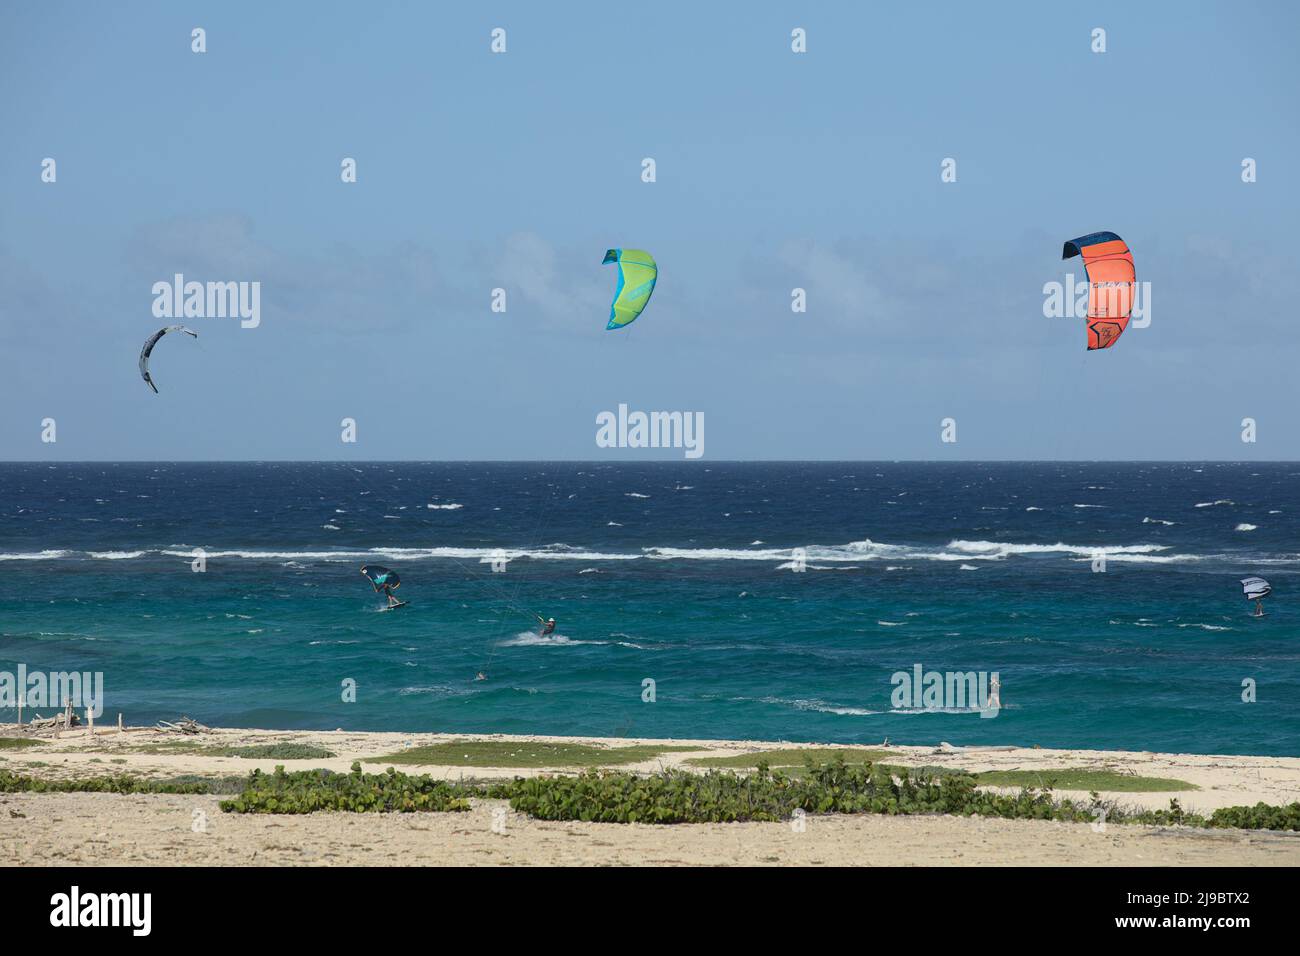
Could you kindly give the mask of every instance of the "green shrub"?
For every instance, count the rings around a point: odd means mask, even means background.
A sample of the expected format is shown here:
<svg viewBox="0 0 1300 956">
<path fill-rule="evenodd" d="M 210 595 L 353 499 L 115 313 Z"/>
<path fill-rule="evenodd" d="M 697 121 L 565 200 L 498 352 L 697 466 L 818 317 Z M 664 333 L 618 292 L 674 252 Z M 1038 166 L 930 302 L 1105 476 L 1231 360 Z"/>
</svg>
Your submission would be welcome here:
<svg viewBox="0 0 1300 956">
<path fill-rule="evenodd" d="M 1210 826 L 1232 828 L 1300 831 L 1300 802 L 1294 803 L 1284 806 L 1271 806 L 1261 802 L 1252 807 L 1237 806 L 1215 810 L 1210 819 Z"/>
<path fill-rule="evenodd" d="M 353 763 L 351 773 L 343 774 L 325 770 L 306 770 L 287 773 L 281 765 L 270 776 L 254 770 L 239 797 L 221 802 L 221 808 L 228 812 L 298 814 L 326 810 L 369 812 L 468 811 L 470 807 L 468 798 L 479 794 L 475 788 L 433 779 L 428 776 L 411 777 L 392 768 L 381 774 L 364 774 L 359 763 Z"/>
<path fill-rule="evenodd" d="M 44 780 L 16 774 L 6 770 L 0 770 L 0 793 L 46 793 L 101 792 L 125 794 L 156 793 L 185 794 L 205 794 L 210 792 L 210 783 L 206 781 L 157 781 L 123 775 L 61 780 Z"/>
</svg>

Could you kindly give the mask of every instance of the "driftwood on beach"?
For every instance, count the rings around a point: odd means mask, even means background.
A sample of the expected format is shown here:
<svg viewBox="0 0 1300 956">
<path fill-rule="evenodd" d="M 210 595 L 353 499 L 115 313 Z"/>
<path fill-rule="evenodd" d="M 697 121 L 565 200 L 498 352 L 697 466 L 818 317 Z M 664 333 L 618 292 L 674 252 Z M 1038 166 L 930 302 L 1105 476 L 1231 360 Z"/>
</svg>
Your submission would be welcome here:
<svg viewBox="0 0 1300 956">
<path fill-rule="evenodd" d="M 81 722 L 69 703 L 61 714 L 50 717 L 41 717 L 38 713 L 25 725 L 20 723 L 18 727 L 20 731 L 24 731 L 35 736 L 41 736 L 47 733 L 57 736 L 59 732 L 78 726 Z"/>
<path fill-rule="evenodd" d="M 212 732 L 210 728 L 187 716 L 183 716 L 176 722 L 159 720 L 155 729 L 162 732 L 180 733 L 190 735 Z"/>
</svg>

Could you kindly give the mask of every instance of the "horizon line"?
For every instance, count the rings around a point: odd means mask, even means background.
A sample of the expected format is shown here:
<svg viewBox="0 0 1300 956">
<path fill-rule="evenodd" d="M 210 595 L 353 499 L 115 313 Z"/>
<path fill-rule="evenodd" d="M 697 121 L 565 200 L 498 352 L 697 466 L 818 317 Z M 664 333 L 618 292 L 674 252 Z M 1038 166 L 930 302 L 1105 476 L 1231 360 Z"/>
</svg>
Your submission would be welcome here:
<svg viewBox="0 0 1300 956">
<path fill-rule="evenodd" d="M 1298 465 L 1298 459 L 1164 458 L 1109 459 L 1101 458 L 987 458 L 923 459 L 901 458 L 805 458 L 707 459 L 662 458 L 630 460 L 563 458 L 511 459 L 501 458 L 465 459 L 363 459 L 257 458 L 205 459 L 168 459 L 125 458 L 115 459 L 0 459 L 0 465 L 115 464 L 472 464 L 503 464 L 682 465 L 698 467 L 708 464 L 1067 464 L 1226 464 L 1249 465 L 1279 464 Z"/>
</svg>

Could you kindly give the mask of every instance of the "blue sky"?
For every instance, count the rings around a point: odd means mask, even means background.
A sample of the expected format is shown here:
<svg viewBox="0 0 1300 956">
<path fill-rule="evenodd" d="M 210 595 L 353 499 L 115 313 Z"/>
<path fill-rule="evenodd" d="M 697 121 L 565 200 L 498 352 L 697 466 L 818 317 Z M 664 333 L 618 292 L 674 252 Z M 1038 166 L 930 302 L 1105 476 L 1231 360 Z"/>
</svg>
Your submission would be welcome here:
<svg viewBox="0 0 1300 956">
<path fill-rule="evenodd" d="M 1300 206 L 1296 177 L 1299 7 L 1291 3 L 941 4 L 323 4 L 43 3 L 5 6 L 0 19 L 0 459 L 523 459 L 636 457 L 595 447 L 596 413 L 618 408 L 704 412 L 708 459 L 1300 458 L 1293 234 Z M 1059 260 L 1063 240 L 1106 228 L 1125 237 L 1152 292 L 1152 322 L 1103 353 L 1086 354 L 1082 320 L 1044 318 L 1042 285 L 1080 267 Z M 260 281 L 262 325 L 243 330 L 231 319 L 192 319 L 200 340 L 165 339 L 154 354 L 155 396 L 135 371 L 140 343 L 157 328 L 151 286 L 181 271 L 189 279 Z M 615 277 L 601 257 L 613 245 L 652 250 L 662 271 L 650 308 L 626 331 L 604 332 Z M 339 442 L 341 418 L 358 420 L 358 443 Z M 958 420 L 958 443 L 938 441 L 943 417 Z M 358 183 L 339 182 L 342 158 L 358 160 Z M 1240 442 L 1240 420 L 1258 420 L 1258 443 Z M 507 30 L 507 54 L 488 51 L 493 27 Z M 808 312 L 790 312 L 791 288 L 807 289 Z M 808 53 L 790 52 L 792 28 L 807 29 Z M 507 313 L 489 311 L 492 288 L 507 289 Z M 208 52 L 190 52 L 191 28 L 206 29 Z M 940 183 L 943 158 L 957 159 L 958 182 Z M 1241 183 L 1242 158 L 1258 161 L 1258 182 Z M 57 160 L 58 183 L 40 182 L 43 158 Z M 1092 28 L 1107 30 L 1107 53 L 1091 52 Z M 57 420 L 58 443 L 40 442 L 45 417 Z M 656 159 L 657 183 L 641 182 L 642 158 Z"/>
</svg>

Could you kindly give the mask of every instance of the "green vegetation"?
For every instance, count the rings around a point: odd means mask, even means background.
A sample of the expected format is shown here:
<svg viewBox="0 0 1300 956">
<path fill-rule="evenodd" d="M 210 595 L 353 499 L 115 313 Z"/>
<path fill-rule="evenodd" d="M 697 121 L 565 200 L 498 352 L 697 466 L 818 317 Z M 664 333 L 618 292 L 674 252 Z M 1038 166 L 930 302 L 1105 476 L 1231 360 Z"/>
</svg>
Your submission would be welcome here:
<svg viewBox="0 0 1300 956">
<path fill-rule="evenodd" d="M 228 795 L 241 793 L 247 786 L 248 777 L 241 775 L 211 777 L 194 774 L 184 774 L 162 781 L 168 784 L 177 785 L 198 785 L 205 788 L 201 792 L 211 795 Z"/>
<path fill-rule="evenodd" d="M 16 737 L 0 737 L 0 750 L 19 750 L 41 745 L 43 741 L 37 739 Z"/>
<path fill-rule="evenodd" d="M 205 745 L 184 741 L 167 741 L 169 742 L 142 745 L 129 748 L 131 752 L 152 755 L 190 755 L 235 757 L 251 759 L 275 759 L 290 760 L 327 759 L 337 755 L 324 748 L 298 743 L 279 743 L 243 746 Z"/>
<path fill-rule="evenodd" d="M 221 808 L 228 812 L 298 814 L 326 810 L 366 812 L 466 811 L 470 809 L 469 797 L 479 795 L 477 788 L 435 780 L 428 776 L 412 777 L 390 768 L 381 774 L 363 774 L 359 763 L 353 763 L 351 773 L 341 774 L 323 770 L 296 771 L 288 774 L 281 765 L 270 776 L 254 770 L 240 796 L 221 802 Z"/>
<path fill-rule="evenodd" d="M 751 770 L 763 763 L 774 769 L 799 768 L 829 762 L 839 758 L 847 765 L 857 765 L 879 761 L 889 755 L 880 750 L 858 750 L 834 748 L 790 748 L 718 757 L 689 758 L 685 761 L 688 765 L 709 768 Z"/>
<path fill-rule="evenodd" d="M 1252 807 L 1243 806 L 1223 808 L 1214 811 L 1211 817 L 1210 826 L 1228 828 L 1300 831 L 1300 802 L 1294 803 L 1284 806 L 1271 806 L 1261 802 Z"/>
<path fill-rule="evenodd" d="M 447 742 L 406 749 L 393 754 L 365 759 L 366 763 L 384 763 L 410 765 L 464 766 L 525 768 L 568 767 L 592 767 L 611 766 L 648 761 L 668 752 L 689 752 L 700 748 L 643 745 L 614 748 L 580 744 L 504 741 L 453 740 Z"/>
<path fill-rule="evenodd" d="M 670 770 L 644 778 L 616 771 L 590 771 L 577 777 L 516 779 L 511 804 L 514 809 L 541 819 L 649 823 L 766 821 L 787 819 L 799 810 L 809 813 L 943 814 L 1084 822 L 1124 823 L 1300 830 L 1300 802 L 1286 807 L 1239 807 L 1216 811 L 1210 818 L 1186 812 L 1174 799 L 1166 811 L 1129 810 L 1104 800 L 1094 791 L 1087 802 L 1054 799 L 1050 790 L 1028 788 L 1013 796 L 978 791 L 978 780 L 969 774 L 863 764 L 852 767 L 838 760 L 826 765 L 808 767 L 802 776 L 793 776 L 761 766 L 747 777 L 714 770 L 702 775 Z"/>
<path fill-rule="evenodd" d="M 131 745 L 117 748 L 124 752 L 149 755 L 204 755 L 211 754 L 215 748 L 212 748 L 186 740 L 179 740 L 145 744 Z"/>
<path fill-rule="evenodd" d="M 1123 792 L 1156 792 L 1191 791 L 1199 789 L 1196 785 L 1176 779 L 1138 776 L 1103 770 L 1077 768 L 1073 769 L 1038 771 L 1026 770 L 993 771 L 974 774 L 978 784 L 982 786 L 1015 787 L 1031 787 L 1056 790 Z"/>
<path fill-rule="evenodd" d="M 0 769 L 0 793 L 51 793 L 100 792 L 124 794 L 156 793 L 173 794 L 205 794 L 210 792 L 212 781 L 201 781 L 197 778 L 169 781 L 156 781 L 125 775 L 59 780 L 43 780 Z"/>
<path fill-rule="evenodd" d="M 291 760 L 324 759 L 333 758 L 336 754 L 324 748 L 304 744 L 290 743 L 271 744 L 237 747 L 224 747 L 209 749 L 206 753 L 215 753 L 222 756 L 230 756 L 254 759 L 278 759 Z"/>
<path fill-rule="evenodd" d="M 1065 790 L 1089 792 L 1174 792 L 1200 789 L 1193 784 L 1175 779 L 1136 776 L 1107 770 L 1074 768 L 1048 771 L 1025 770 L 991 771 L 972 775 L 979 786 L 1026 787 L 1042 790 Z M 774 769 L 781 769 L 793 776 L 801 775 L 803 768 L 842 759 L 848 767 L 872 763 L 891 757 L 886 751 L 831 748 L 790 748 L 786 749 L 717 757 L 692 758 L 684 761 L 691 766 L 722 769 L 753 770 L 763 763 Z M 923 771 L 933 776 L 965 775 L 963 771 L 931 766 L 915 768 L 877 764 L 895 774 Z"/>
<path fill-rule="evenodd" d="M 1053 801 L 1048 794 L 1028 791 L 1016 798 L 980 793 L 969 775 L 889 768 L 865 762 L 854 766 L 839 760 L 806 767 L 802 775 L 790 775 L 762 764 L 746 776 L 713 769 L 703 775 L 670 770 L 644 778 L 613 771 L 590 771 L 577 777 L 516 780 L 513 808 L 541 819 L 636 823 L 775 821 L 789 819 L 797 810 L 809 813 L 955 814 L 1086 821 L 1094 819 L 1094 806 Z"/>
</svg>

